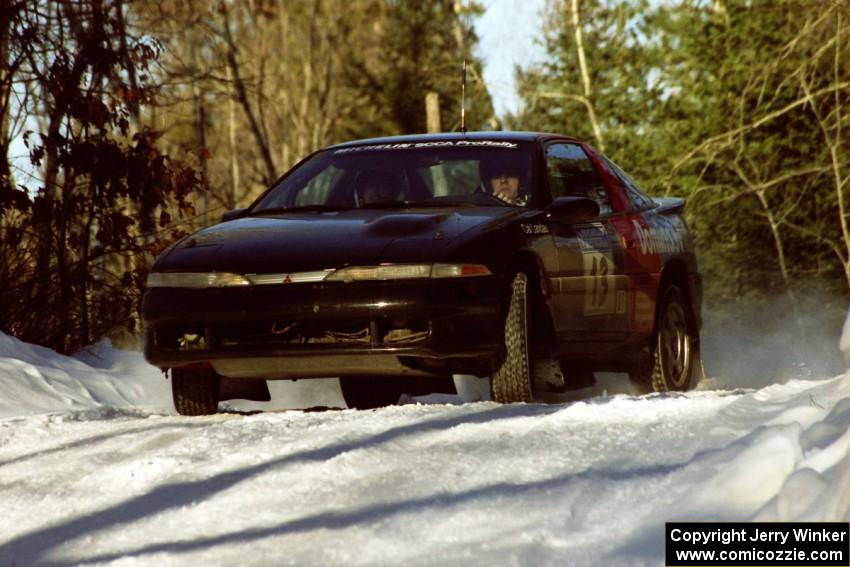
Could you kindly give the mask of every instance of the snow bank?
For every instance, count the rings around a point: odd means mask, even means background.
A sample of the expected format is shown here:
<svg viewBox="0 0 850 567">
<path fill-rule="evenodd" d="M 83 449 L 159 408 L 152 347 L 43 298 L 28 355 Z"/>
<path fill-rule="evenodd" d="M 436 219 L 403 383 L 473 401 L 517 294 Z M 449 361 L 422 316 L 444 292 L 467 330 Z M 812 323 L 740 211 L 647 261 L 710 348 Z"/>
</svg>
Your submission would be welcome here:
<svg viewBox="0 0 850 567">
<path fill-rule="evenodd" d="M 50 349 L 26 343 L 4 334 L 0 333 L 0 405 L 0 418 L 106 407 L 117 408 L 135 407 L 162 413 L 174 413 L 171 397 L 170 384 L 159 370 L 146 362 L 140 352 L 117 350 L 105 339 L 71 357 L 58 354 Z M 224 407 L 240 411 L 265 411 L 323 406 L 345 408 L 337 379 L 268 382 L 272 398 L 271 402 L 261 403 L 238 400 L 226 402 Z"/>
<path fill-rule="evenodd" d="M 255 415 L 222 414 L 198 418 L 173 416 L 167 382 L 136 353 L 121 352 L 102 342 L 74 359 L 0 335 L 0 450 L 0 565 L 160 565 L 377 564 L 434 565 L 661 565 L 664 522 L 678 520 L 850 520 L 850 374 L 813 380 L 805 377 L 755 390 L 710 390 L 642 396 L 606 393 L 554 404 L 403 405 L 375 411 L 272 412 Z M 339 390 L 303 380 L 291 386 L 310 385 L 298 403 L 329 406 Z"/>
<path fill-rule="evenodd" d="M 759 519 L 783 521 L 787 520 L 802 521 L 837 520 L 850 521 L 850 368 L 844 378 L 832 393 L 831 406 L 825 417 L 809 426 L 799 437 L 799 445 L 804 457 L 797 462 L 792 474 L 788 475 L 778 493 L 758 515 Z M 839 345 L 846 360 L 850 366 L 850 312 L 848 312 Z M 816 403 L 812 396 L 810 403 Z"/>
<path fill-rule="evenodd" d="M 139 354 L 113 349 L 108 341 L 104 341 L 82 353 L 79 359 L 58 354 L 46 348 L 25 343 L 15 338 L 0 333 L 0 391 L 4 392 L 0 399 L 0 417 L 5 417 L 106 407 L 123 407 L 138 406 L 166 412 L 172 412 L 169 387 L 158 370 L 146 364 Z"/>
</svg>

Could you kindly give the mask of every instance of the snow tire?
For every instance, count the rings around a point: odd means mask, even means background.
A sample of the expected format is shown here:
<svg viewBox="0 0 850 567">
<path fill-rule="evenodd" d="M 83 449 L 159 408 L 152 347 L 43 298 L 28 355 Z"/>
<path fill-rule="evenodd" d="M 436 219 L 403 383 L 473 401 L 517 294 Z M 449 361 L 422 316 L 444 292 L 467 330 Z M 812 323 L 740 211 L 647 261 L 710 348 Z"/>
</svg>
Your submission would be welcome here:
<svg viewBox="0 0 850 567">
<path fill-rule="evenodd" d="M 528 276 L 523 272 L 518 272 L 512 279 L 504 332 L 506 352 L 504 358 L 494 371 L 491 380 L 491 396 L 494 401 L 501 403 L 529 402 L 533 400 L 533 377 L 531 349 L 531 328 L 528 283 Z"/>
<path fill-rule="evenodd" d="M 699 334 L 692 312 L 686 302 L 684 293 L 676 285 L 669 285 L 664 291 L 657 317 L 656 327 L 648 356 L 629 372 L 631 380 L 638 385 L 656 392 L 681 391 L 692 389 L 698 381 L 702 373 Z"/>
<path fill-rule="evenodd" d="M 212 369 L 204 368 L 172 368 L 171 373 L 172 391 L 174 406 L 179 414 L 187 416 L 198 416 L 216 414 L 219 400 L 219 388 L 220 380 L 218 375 Z"/>
</svg>

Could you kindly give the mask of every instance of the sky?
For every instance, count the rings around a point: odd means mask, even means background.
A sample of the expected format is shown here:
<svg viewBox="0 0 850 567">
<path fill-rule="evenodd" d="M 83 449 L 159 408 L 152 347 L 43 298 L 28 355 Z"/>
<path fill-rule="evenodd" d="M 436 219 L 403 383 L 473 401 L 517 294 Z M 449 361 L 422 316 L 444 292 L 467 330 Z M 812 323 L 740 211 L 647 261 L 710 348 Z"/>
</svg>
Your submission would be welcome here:
<svg viewBox="0 0 850 567">
<path fill-rule="evenodd" d="M 479 0 L 486 11 L 474 24 L 479 37 L 479 53 L 485 64 L 483 75 L 490 92 L 497 116 L 502 117 L 507 113 L 517 113 L 520 104 L 514 79 L 514 69 L 516 65 L 528 65 L 540 61 L 545 57 L 542 45 L 537 42 L 542 28 L 542 11 L 547 0 Z M 16 176 L 28 176 L 31 172 L 28 157 L 28 151 L 19 138 L 14 138 L 11 150 Z"/>
<path fill-rule="evenodd" d="M 538 41 L 542 27 L 542 11 L 545 5 L 545 0 L 482 0 L 481 4 L 485 7 L 485 14 L 475 22 L 475 28 L 479 38 L 479 53 L 483 58 L 485 65 L 483 74 L 491 95 L 496 113 L 500 117 L 509 112 L 514 113 L 518 110 L 520 102 L 516 92 L 516 86 L 514 80 L 514 69 L 516 65 L 526 65 L 541 61 L 544 57 L 543 47 Z"/>
</svg>

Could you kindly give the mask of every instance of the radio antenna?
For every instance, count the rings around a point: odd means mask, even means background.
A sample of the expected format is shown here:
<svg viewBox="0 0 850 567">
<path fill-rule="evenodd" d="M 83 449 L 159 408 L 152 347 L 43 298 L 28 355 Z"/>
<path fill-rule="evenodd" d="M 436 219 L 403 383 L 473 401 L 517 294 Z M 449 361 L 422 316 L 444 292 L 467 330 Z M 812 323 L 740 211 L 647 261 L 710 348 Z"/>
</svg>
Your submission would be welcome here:
<svg viewBox="0 0 850 567">
<path fill-rule="evenodd" d="M 457 43 L 462 51 L 463 56 L 461 86 L 461 109 L 460 132 L 464 134 L 467 132 L 465 117 L 466 111 L 466 98 L 465 94 L 467 75 L 467 65 L 468 53 L 467 49 L 468 41 L 471 31 L 470 12 L 467 5 L 465 10 L 463 0 L 455 1 L 454 10 L 457 16 L 454 25 L 454 31 Z"/>
<path fill-rule="evenodd" d="M 467 68 L 467 61 L 465 56 L 464 58 L 462 68 L 461 100 L 461 118 L 460 131 L 465 134 L 467 131 L 465 124 L 465 91 Z"/>
</svg>

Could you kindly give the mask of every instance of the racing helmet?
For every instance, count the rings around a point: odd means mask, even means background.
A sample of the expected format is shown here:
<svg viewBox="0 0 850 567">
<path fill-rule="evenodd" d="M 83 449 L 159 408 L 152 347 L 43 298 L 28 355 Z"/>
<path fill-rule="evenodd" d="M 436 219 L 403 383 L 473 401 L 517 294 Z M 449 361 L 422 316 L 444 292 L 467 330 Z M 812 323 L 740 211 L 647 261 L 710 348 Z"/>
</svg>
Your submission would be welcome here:
<svg viewBox="0 0 850 567">
<path fill-rule="evenodd" d="M 396 200 L 400 195 L 402 188 L 402 182 L 399 176 L 392 172 L 381 169 L 364 170 L 357 174 L 355 182 L 355 196 L 358 207 L 370 201 L 389 201 Z"/>
</svg>

